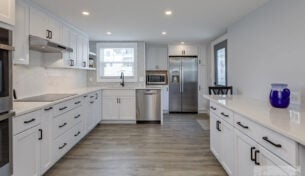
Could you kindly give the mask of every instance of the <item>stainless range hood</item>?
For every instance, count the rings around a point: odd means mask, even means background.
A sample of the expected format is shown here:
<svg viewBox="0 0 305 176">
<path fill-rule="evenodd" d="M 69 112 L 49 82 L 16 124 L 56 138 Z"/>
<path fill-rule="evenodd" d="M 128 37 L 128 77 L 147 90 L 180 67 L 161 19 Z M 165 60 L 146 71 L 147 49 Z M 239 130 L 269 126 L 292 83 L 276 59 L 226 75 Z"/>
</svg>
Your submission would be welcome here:
<svg viewBox="0 0 305 176">
<path fill-rule="evenodd" d="M 30 45 L 30 49 L 33 50 L 48 53 L 52 53 L 69 52 L 73 52 L 73 49 L 56 43 L 50 41 L 46 39 L 45 39 L 35 36 L 30 35 L 29 37 Z"/>
</svg>

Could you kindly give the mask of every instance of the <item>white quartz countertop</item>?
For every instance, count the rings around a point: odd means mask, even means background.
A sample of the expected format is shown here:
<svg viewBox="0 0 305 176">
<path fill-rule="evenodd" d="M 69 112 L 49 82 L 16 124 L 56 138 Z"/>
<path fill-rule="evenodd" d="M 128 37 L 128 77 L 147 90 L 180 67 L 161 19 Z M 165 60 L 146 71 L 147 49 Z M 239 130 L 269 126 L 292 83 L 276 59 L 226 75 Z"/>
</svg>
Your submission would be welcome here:
<svg viewBox="0 0 305 176">
<path fill-rule="evenodd" d="M 215 96 L 204 95 L 204 97 L 225 107 L 259 124 L 277 132 L 305 146 L 305 109 L 299 108 L 292 108 L 282 109 L 274 108 L 268 103 L 241 96 Z"/>
<path fill-rule="evenodd" d="M 128 90 L 147 89 L 162 89 L 162 87 L 160 86 L 149 86 L 145 87 L 88 87 L 72 89 L 53 92 L 47 92 L 52 94 L 55 93 L 74 94 L 76 95 L 72 96 L 66 98 L 51 102 L 14 102 L 13 105 L 13 111 L 17 114 L 14 116 L 19 116 L 28 113 L 45 108 L 46 108 L 53 105 L 78 97 L 84 94 L 87 94 L 95 91 L 102 90 Z"/>
</svg>

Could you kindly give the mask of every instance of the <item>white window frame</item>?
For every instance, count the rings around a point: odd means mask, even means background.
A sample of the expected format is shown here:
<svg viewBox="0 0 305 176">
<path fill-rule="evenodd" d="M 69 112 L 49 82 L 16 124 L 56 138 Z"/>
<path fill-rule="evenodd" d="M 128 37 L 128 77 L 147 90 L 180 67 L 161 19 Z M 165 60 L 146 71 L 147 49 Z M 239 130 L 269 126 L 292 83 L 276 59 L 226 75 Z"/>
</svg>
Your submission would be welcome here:
<svg viewBox="0 0 305 176">
<path fill-rule="evenodd" d="M 137 82 L 137 70 L 138 70 L 137 66 L 138 58 L 138 54 L 137 43 L 126 42 L 122 42 L 118 43 L 116 42 L 110 43 L 98 43 L 96 44 L 97 58 L 97 69 L 96 74 L 97 78 L 97 82 L 119 82 L 121 81 L 120 76 L 112 77 L 104 77 L 106 76 L 100 77 L 101 64 L 100 60 L 99 60 L 102 53 L 100 51 L 101 48 L 134 48 L 134 76 L 130 77 L 131 76 L 125 76 L 125 82 Z"/>
</svg>

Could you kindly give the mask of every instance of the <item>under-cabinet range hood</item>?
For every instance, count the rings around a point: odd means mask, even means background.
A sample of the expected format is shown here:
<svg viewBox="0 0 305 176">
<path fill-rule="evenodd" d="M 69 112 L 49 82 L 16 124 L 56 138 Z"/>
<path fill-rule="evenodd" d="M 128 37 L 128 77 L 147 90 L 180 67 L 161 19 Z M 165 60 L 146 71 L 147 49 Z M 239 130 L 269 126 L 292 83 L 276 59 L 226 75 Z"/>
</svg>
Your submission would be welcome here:
<svg viewBox="0 0 305 176">
<path fill-rule="evenodd" d="M 45 39 L 35 36 L 30 35 L 29 37 L 30 45 L 30 49 L 33 50 L 48 53 L 52 53 L 69 52 L 73 52 L 73 49 L 56 43 L 50 41 L 46 39 Z"/>
</svg>

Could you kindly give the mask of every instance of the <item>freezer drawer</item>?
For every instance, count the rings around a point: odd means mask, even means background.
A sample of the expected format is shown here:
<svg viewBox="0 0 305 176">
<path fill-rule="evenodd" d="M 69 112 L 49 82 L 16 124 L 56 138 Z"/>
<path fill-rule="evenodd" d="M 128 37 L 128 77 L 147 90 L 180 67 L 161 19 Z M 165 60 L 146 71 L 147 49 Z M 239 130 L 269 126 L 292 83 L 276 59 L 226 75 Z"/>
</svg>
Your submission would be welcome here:
<svg viewBox="0 0 305 176">
<path fill-rule="evenodd" d="M 136 108 L 137 112 L 136 114 L 137 122 L 160 122 L 161 118 L 161 90 L 152 90 L 148 89 L 142 90 L 142 89 L 136 91 L 136 104 L 137 104 Z"/>
</svg>

